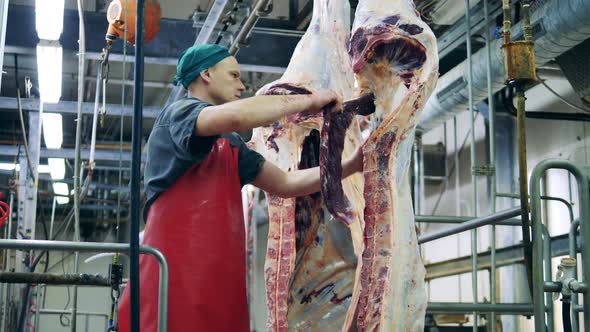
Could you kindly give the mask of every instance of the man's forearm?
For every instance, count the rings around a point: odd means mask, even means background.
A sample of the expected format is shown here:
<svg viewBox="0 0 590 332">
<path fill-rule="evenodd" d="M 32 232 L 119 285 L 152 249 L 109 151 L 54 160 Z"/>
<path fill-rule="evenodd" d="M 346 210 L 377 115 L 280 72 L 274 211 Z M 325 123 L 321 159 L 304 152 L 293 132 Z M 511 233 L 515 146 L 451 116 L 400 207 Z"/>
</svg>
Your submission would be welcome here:
<svg viewBox="0 0 590 332">
<path fill-rule="evenodd" d="M 308 109 L 312 106 L 313 99 L 312 95 L 264 95 L 262 96 L 256 96 L 239 100 L 213 107 L 225 111 L 230 112 L 238 117 L 236 131 L 241 131 L 268 125 L 283 118 L 284 116 L 301 112 Z"/>
<path fill-rule="evenodd" d="M 288 184 L 289 192 L 287 196 L 294 197 L 308 195 L 317 192 L 321 190 L 320 183 L 320 171 L 318 166 L 310 169 L 298 170 L 288 173 Z M 357 170 L 352 159 L 346 159 L 342 164 L 342 178 L 344 179 L 358 171 Z"/>
<path fill-rule="evenodd" d="M 320 191 L 320 171 L 319 167 L 309 168 L 311 169 L 298 170 L 287 173 L 287 191 L 284 196 L 291 197 L 296 197 L 303 196 L 318 192 Z"/>
</svg>

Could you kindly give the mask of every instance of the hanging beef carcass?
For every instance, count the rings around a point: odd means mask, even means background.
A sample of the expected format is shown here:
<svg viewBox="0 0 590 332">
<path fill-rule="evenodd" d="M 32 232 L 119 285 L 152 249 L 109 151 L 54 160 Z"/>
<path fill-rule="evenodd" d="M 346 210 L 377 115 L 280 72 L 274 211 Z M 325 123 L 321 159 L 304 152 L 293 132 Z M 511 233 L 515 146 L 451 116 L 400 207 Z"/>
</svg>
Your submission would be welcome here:
<svg viewBox="0 0 590 332">
<path fill-rule="evenodd" d="M 360 0 L 356 12 L 349 49 L 355 74 L 362 94 L 373 93 L 375 100 L 376 110 L 372 117 L 376 127 L 363 147 L 364 159 L 364 194 L 365 202 L 362 253 L 359 257 L 354 294 L 344 328 L 362 331 L 423 331 L 424 318 L 427 301 L 424 280 L 425 270 L 420 257 L 417 242 L 408 176 L 408 169 L 415 129 L 420 112 L 436 84 L 438 73 L 438 55 L 436 39 L 429 27 L 420 18 L 411 0 Z M 342 206 L 336 215 L 346 213 L 347 206 Z"/>
<path fill-rule="evenodd" d="M 362 240 L 361 220 L 364 203 L 362 194 L 363 180 L 359 173 L 343 181 L 343 193 L 351 199 L 349 226 L 332 218 L 320 193 L 294 199 L 285 199 L 268 195 L 269 217 L 268 247 L 265 263 L 265 274 L 268 316 L 268 331 L 302 330 L 336 331 L 342 328 L 352 296 L 356 263 Z M 347 47 L 350 36 L 350 8 L 347 0 L 316 0 L 309 28 L 296 48 L 287 69 L 282 78 L 262 88 L 257 94 L 306 94 L 315 89 L 332 88 L 346 100 L 352 99 L 354 79 Z M 300 114 L 288 117 L 268 127 L 255 130 L 252 141 L 254 148 L 285 171 L 320 166 L 320 133 L 323 121 L 322 114 L 307 116 Z M 342 134 L 347 138 L 340 149 L 344 157 L 351 156 L 360 145 L 360 132 L 357 120 L 353 118 Z M 347 103 L 347 109 L 354 108 L 357 104 Z M 374 105 L 370 99 L 368 106 Z"/>
<path fill-rule="evenodd" d="M 268 312 L 268 329 L 272 331 L 296 330 L 301 331 L 417 331 L 422 329 L 426 302 L 423 280 L 424 269 L 418 254 L 407 174 L 408 163 L 417 117 L 436 82 L 438 60 L 434 35 L 415 13 L 412 2 L 395 0 L 387 3 L 366 0 L 359 3 L 349 50 L 352 60 L 351 64 L 344 46 L 348 44 L 348 5 L 346 0 L 316 0 L 311 24 L 295 51 L 287 70 L 281 79 L 264 87 L 258 94 L 301 94 L 317 88 L 332 88 L 349 100 L 353 94 L 352 67 L 357 77 L 361 98 L 347 104 L 343 112 L 312 116 L 292 116 L 270 126 L 255 131 L 253 141 L 255 148 L 286 171 L 322 165 L 322 196 L 317 194 L 295 199 L 269 198 L 269 235 L 265 271 Z M 340 183 L 340 158 L 351 154 L 360 143 L 359 127 L 353 112 L 363 113 L 377 105 L 373 120 L 377 126 L 364 148 L 365 166 L 363 177 L 353 176 Z M 330 218 L 327 210 L 344 223 Z"/>
</svg>

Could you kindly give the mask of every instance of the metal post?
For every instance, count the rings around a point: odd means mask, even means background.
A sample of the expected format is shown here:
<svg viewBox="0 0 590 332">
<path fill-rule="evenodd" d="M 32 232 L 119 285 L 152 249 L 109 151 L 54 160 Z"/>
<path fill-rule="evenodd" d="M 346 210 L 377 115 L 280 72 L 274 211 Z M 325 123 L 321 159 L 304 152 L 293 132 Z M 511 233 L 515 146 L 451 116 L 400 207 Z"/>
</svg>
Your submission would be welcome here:
<svg viewBox="0 0 590 332">
<path fill-rule="evenodd" d="M 543 252 L 542 242 L 541 199 L 540 179 L 546 170 L 551 168 L 564 169 L 573 174 L 577 181 L 580 206 L 580 220 L 590 220 L 590 187 L 588 178 L 577 165 L 565 160 L 545 160 L 537 165 L 532 172 L 531 181 L 531 220 L 533 224 L 533 262 L 540 262 L 542 258 Z M 534 299 L 543 299 L 543 269 L 542 264 L 533 264 L 533 273 Z M 535 330 L 542 331 L 545 329 L 545 317 L 543 300 L 536 300 L 534 308 L 535 316 Z M 582 251 L 582 268 L 584 276 L 590 276 L 590 246 L 583 246 Z M 585 227 L 581 222 L 582 235 L 584 239 L 590 243 L 590 227 Z M 584 326 L 590 326 L 590 310 L 584 310 Z M 584 303 L 590 303 L 590 292 L 585 292 L 583 296 Z"/>
<path fill-rule="evenodd" d="M 495 110 L 493 102 L 492 74 L 491 71 L 491 49 L 490 26 L 490 21 L 488 4 L 488 0 L 483 0 L 484 10 L 485 31 L 484 35 L 486 44 L 486 63 L 487 79 L 489 132 L 489 163 L 493 170 L 490 176 L 490 205 L 491 209 L 490 213 L 496 213 L 496 187 L 495 162 L 496 158 L 495 137 Z M 496 280 L 497 275 L 496 270 L 496 226 L 492 224 L 490 231 L 491 270 L 490 271 L 490 296 L 491 304 L 496 304 L 497 299 Z M 490 318 L 490 331 L 496 332 L 496 314 L 492 311 Z"/>
<path fill-rule="evenodd" d="M 1 84 L 3 72 L 3 64 L 5 44 L 6 31 L 7 19 L 8 8 L 9 0 L 0 0 L 0 92 L 1 90 Z"/>
<path fill-rule="evenodd" d="M 580 223 L 577 219 L 576 221 L 572 222 L 570 227 L 569 236 L 569 256 L 573 258 L 577 258 L 577 249 L 576 232 Z M 571 320 L 572 326 L 572 332 L 579 332 L 579 317 L 578 312 L 572 309 L 572 316 Z M 572 296 L 572 308 L 576 308 L 578 304 L 578 294 L 574 293 Z M 577 281 L 578 276 L 577 269 L 574 269 L 574 275 Z"/>
<path fill-rule="evenodd" d="M 122 252 L 127 253 L 131 251 L 131 246 L 126 244 L 112 243 L 75 242 L 57 241 L 29 240 L 0 240 L 0 249 L 17 249 L 21 250 L 25 249 L 34 250 L 58 250 L 72 252 L 76 251 L 83 252 Z M 168 298 L 169 271 L 167 262 L 163 254 L 158 250 L 149 246 L 141 245 L 137 250 L 143 254 L 148 254 L 156 258 L 160 266 L 158 302 L 158 332 L 167 332 Z"/>
<path fill-rule="evenodd" d="M 467 62 L 467 74 L 469 102 L 469 106 L 471 129 L 471 144 L 470 148 L 471 156 L 471 163 L 472 171 L 471 173 L 474 216 L 478 216 L 477 178 L 473 169 L 476 165 L 475 119 L 473 93 L 472 56 L 471 33 L 471 17 L 469 0 L 464 0 L 466 15 L 465 14 L 466 36 Z M 473 303 L 478 304 L 477 265 L 477 229 L 473 229 L 471 233 L 472 270 L 472 281 Z M 473 331 L 477 332 L 478 322 L 478 317 L 476 312 L 473 312 L 474 318 Z"/>
<path fill-rule="evenodd" d="M 143 84 L 144 78 L 144 24 L 145 4 L 145 0 L 138 0 L 137 5 L 136 38 L 137 42 L 135 52 L 135 61 L 134 68 L 135 72 L 134 101 L 134 108 L 132 134 L 132 163 L 131 172 L 130 233 L 130 286 L 131 308 L 130 312 L 131 332 L 140 332 L 140 301 L 139 256 L 139 234 L 140 212 L 140 191 L 142 127 Z"/>
</svg>

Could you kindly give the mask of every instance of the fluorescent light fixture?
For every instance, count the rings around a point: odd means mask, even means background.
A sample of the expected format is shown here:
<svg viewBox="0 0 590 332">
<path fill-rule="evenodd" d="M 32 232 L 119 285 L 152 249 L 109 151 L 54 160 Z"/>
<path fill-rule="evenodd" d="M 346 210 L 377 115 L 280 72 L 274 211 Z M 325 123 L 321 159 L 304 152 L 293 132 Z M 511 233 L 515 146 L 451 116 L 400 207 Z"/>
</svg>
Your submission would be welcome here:
<svg viewBox="0 0 590 332">
<path fill-rule="evenodd" d="M 44 140 L 47 148 L 52 149 L 60 149 L 62 145 L 63 139 L 63 134 L 62 115 L 54 113 L 42 113 L 43 134 Z"/>
<path fill-rule="evenodd" d="M 7 163 L 0 163 L 0 170 L 5 170 L 12 171 L 16 169 L 16 171 L 20 171 L 20 166 L 19 164 Z M 38 168 L 38 172 L 41 173 L 50 173 L 50 166 L 48 165 L 39 165 Z"/>
<path fill-rule="evenodd" d="M 36 0 L 35 3 L 36 25 L 36 29 L 39 39 L 52 40 L 59 40 L 61 34 L 63 30 L 64 6 L 64 0 Z"/>
<path fill-rule="evenodd" d="M 38 168 L 38 172 L 41 173 L 49 173 L 51 172 L 50 167 L 49 165 L 39 165 Z"/>
<path fill-rule="evenodd" d="M 41 41 L 37 46 L 37 65 L 41 102 L 50 103 L 55 103 L 59 102 L 61 96 L 62 82 L 62 66 L 63 50 L 61 46 L 58 42 L 45 42 Z"/>
<path fill-rule="evenodd" d="M 69 203 L 69 197 L 62 197 L 64 196 L 68 196 L 69 194 L 68 185 L 65 183 L 58 182 L 54 182 L 53 185 L 53 189 L 55 194 L 58 195 L 62 195 L 60 196 L 56 196 L 57 203 L 60 204 L 65 204 Z"/>
<path fill-rule="evenodd" d="M 11 171 L 15 169 L 16 167 L 17 171 L 20 169 L 20 168 L 18 164 L 6 163 L 0 163 L 0 170 L 6 170 Z"/>
<path fill-rule="evenodd" d="M 60 158 L 48 158 L 48 164 L 51 177 L 54 181 L 57 180 L 63 180 L 65 175 L 65 163 L 64 159 Z"/>
</svg>

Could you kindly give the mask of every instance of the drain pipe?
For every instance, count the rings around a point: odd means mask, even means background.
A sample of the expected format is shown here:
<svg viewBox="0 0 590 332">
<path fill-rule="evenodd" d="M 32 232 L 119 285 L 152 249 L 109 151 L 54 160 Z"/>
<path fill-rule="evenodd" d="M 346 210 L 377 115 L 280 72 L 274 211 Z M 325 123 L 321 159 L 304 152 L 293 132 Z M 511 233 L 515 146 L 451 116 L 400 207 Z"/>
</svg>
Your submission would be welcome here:
<svg viewBox="0 0 590 332">
<path fill-rule="evenodd" d="M 536 61 L 537 66 L 542 66 L 561 54 L 590 38 L 590 1 L 584 0 L 569 0 L 565 6 L 563 0 L 547 0 L 543 5 L 538 1 L 537 9 L 532 13 L 531 20 L 534 33 Z M 451 118 L 456 114 L 467 109 L 468 97 L 466 71 L 467 61 L 465 61 L 448 72 L 439 79 L 436 89 L 425 106 L 418 126 L 425 131 L 433 128 Z M 488 97 L 487 89 L 486 50 L 483 49 L 472 55 L 473 67 L 473 87 L 474 99 L 476 103 Z M 500 47 L 503 42 L 502 40 L 496 40 L 489 45 L 493 51 L 491 57 L 492 90 L 494 93 L 504 88 L 504 73 L 502 53 Z M 512 36 L 518 37 L 523 35 L 523 21 L 511 28 Z"/>
<path fill-rule="evenodd" d="M 76 125 L 75 165 L 74 166 L 74 216 L 75 220 L 74 225 L 74 241 L 79 243 L 80 239 L 80 176 L 81 142 L 82 109 L 83 105 L 84 87 L 85 46 L 85 32 L 83 10 L 83 0 L 77 0 L 79 19 L 79 34 L 78 89 L 77 116 Z M 74 285 L 73 293 L 72 308 L 71 331 L 76 332 L 77 312 L 77 303 L 78 287 Z M 79 264 L 79 252 L 76 250 L 74 257 L 74 274 L 78 274 Z"/>
<path fill-rule="evenodd" d="M 272 0 L 258 0 L 254 8 L 241 29 L 240 30 L 237 35 L 229 50 L 231 54 L 235 56 L 241 47 L 242 48 L 248 46 L 249 42 L 249 36 L 252 30 L 260 17 L 266 16 L 272 12 L 273 8 Z"/>
<path fill-rule="evenodd" d="M 519 175 L 522 229 L 524 255 L 524 259 L 530 291 L 533 295 L 532 264 L 532 248 L 530 235 L 528 181 L 528 174 L 526 148 L 525 107 L 525 90 L 536 84 L 535 54 L 530 17 L 530 2 L 525 0 L 522 5 L 524 40 L 512 41 L 510 27 L 510 0 L 504 0 L 504 24 L 502 32 L 504 36 L 504 43 L 501 47 L 504 56 L 505 78 L 506 87 L 515 87 L 517 94 L 517 124 L 519 171 Z M 536 301 L 544 301 L 541 299 L 532 299 Z M 541 236 L 541 234 L 534 234 L 534 236 Z"/>
</svg>

